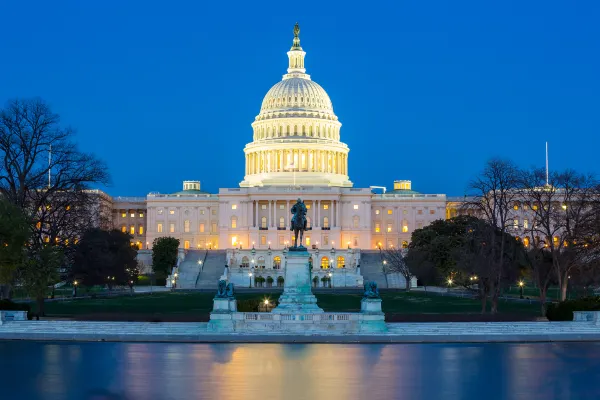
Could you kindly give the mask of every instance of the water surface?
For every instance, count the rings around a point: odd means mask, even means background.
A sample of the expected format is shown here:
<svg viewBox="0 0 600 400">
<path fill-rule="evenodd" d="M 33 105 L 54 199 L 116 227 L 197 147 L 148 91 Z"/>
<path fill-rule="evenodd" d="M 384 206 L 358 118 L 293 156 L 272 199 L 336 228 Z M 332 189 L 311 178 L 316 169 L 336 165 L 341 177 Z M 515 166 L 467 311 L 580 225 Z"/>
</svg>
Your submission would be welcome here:
<svg viewBox="0 0 600 400">
<path fill-rule="evenodd" d="M 130 400 L 197 399 L 247 400 L 292 399 L 330 400 L 351 399 L 600 399 L 600 343 L 524 344 L 395 344 L 389 345 L 367 344 L 231 344 L 53 343 L 0 341 L 0 400 L 59 399 L 89 399 L 91 390 L 102 388 Z"/>
</svg>

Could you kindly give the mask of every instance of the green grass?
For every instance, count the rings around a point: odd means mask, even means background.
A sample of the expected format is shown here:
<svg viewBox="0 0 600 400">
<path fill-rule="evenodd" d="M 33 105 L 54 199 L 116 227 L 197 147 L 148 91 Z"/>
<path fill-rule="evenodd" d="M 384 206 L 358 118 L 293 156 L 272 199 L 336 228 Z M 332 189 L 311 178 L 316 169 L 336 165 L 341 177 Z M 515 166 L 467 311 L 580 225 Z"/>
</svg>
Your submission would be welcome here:
<svg viewBox="0 0 600 400">
<path fill-rule="evenodd" d="M 47 316 L 71 316 L 114 313 L 123 314 L 158 314 L 181 315 L 208 314 L 211 310 L 214 294 L 199 292 L 170 292 L 143 295 L 64 301 L 47 302 L 45 307 Z M 408 292 L 382 292 L 383 311 L 387 313 L 410 314 L 429 314 L 480 313 L 480 302 L 472 299 L 447 296 L 429 295 L 422 293 Z M 360 310 L 360 303 L 362 296 L 358 294 L 329 294 L 317 294 L 318 303 L 325 311 L 336 312 L 355 312 Z M 520 313 L 533 316 L 539 314 L 539 305 L 535 303 L 531 304 L 515 302 L 500 302 L 499 311 L 509 313 Z M 240 301 L 247 299 L 259 299 L 270 298 L 272 302 L 278 298 L 279 294 L 240 293 L 235 296 Z"/>
</svg>

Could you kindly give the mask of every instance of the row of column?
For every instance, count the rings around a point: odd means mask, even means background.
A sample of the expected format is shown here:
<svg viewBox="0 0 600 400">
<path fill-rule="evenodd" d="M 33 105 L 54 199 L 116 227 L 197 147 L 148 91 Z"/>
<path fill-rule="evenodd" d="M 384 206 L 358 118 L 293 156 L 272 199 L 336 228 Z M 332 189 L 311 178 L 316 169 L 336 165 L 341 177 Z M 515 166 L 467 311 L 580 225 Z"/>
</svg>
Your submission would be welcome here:
<svg viewBox="0 0 600 400">
<path fill-rule="evenodd" d="M 290 125 L 281 125 L 272 127 L 263 125 L 257 125 L 255 129 L 254 140 L 295 136 L 301 136 L 313 138 L 318 138 L 338 140 L 340 139 L 339 132 L 339 127 L 322 125 L 324 126 L 299 125 L 294 124 Z"/>
<path fill-rule="evenodd" d="M 321 227 L 321 209 L 323 204 L 323 200 L 314 200 L 311 202 L 312 216 L 310 216 L 311 223 L 311 227 Z M 332 209 L 330 215 L 329 227 L 336 227 L 339 225 L 340 217 L 340 208 L 339 201 L 335 200 L 328 200 L 327 203 L 331 205 Z M 269 200 L 268 203 L 267 226 L 269 228 L 276 227 L 276 209 L 277 201 Z M 261 222 L 259 219 L 259 201 L 250 201 L 249 204 L 252 208 L 252 215 L 253 227 L 262 227 Z M 288 228 L 291 222 L 291 212 L 289 211 L 292 205 L 290 200 L 287 199 L 285 209 L 285 227 Z M 304 199 L 305 204 L 308 202 Z"/>
<path fill-rule="evenodd" d="M 347 175 L 347 154 L 341 152 L 321 150 L 314 150 L 303 149 L 299 150 L 274 150 L 262 151 L 246 154 L 246 175 L 273 172 L 320 172 Z"/>
</svg>

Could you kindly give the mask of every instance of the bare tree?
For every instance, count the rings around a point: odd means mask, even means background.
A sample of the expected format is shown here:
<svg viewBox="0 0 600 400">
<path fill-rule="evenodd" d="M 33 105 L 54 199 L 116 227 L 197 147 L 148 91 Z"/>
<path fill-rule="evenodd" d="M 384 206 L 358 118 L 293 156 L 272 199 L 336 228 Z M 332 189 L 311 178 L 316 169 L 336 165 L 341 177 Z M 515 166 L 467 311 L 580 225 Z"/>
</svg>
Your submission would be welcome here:
<svg viewBox="0 0 600 400">
<path fill-rule="evenodd" d="M 533 215 L 532 225 L 530 232 L 533 246 L 540 246 L 547 249 L 551 253 L 554 272 L 561 291 L 561 300 L 566 300 L 569 273 L 575 268 L 591 261 L 592 252 L 596 246 L 590 246 L 598 241 L 594 239 L 597 235 L 596 224 L 598 216 L 598 182 L 593 176 L 580 174 L 570 170 L 561 173 L 553 172 L 546 175 L 546 171 L 542 169 L 538 169 L 522 173 L 522 192 Z"/>
<path fill-rule="evenodd" d="M 23 210 L 24 214 L 32 221 L 31 227 L 32 239 L 39 245 L 43 243 L 60 246 L 64 253 L 68 253 L 68 246 L 76 241 L 83 231 L 97 220 L 93 213 L 97 206 L 98 196 L 88 188 L 91 184 L 108 183 L 109 178 L 105 165 L 92 155 L 78 150 L 73 140 L 74 132 L 71 128 L 62 128 L 59 115 L 52 112 L 49 106 L 42 99 L 17 99 L 8 102 L 4 109 L 0 110 L 0 195 Z"/>
<path fill-rule="evenodd" d="M 483 218 L 500 231 L 500 236 L 492 235 L 490 246 L 490 260 L 495 260 L 488 265 L 493 268 L 494 272 L 490 278 L 489 282 L 492 299 L 492 313 L 497 312 L 497 306 L 502 282 L 505 263 L 505 240 L 500 240 L 500 246 L 496 246 L 497 237 L 504 237 L 511 218 L 514 204 L 519 198 L 518 184 L 519 180 L 519 170 L 511 161 L 498 159 L 491 159 L 486 164 L 482 172 L 469 183 L 470 195 L 465 203 L 464 208 L 475 210 Z"/>
<path fill-rule="evenodd" d="M 411 280 L 413 277 L 411 270 L 405 261 L 405 257 L 407 253 L 407 249 L 391 247 L 382 251 L 383 265 L 384 274 L 399 273 L 405 278 L 405 289 L 410 292 L 411 284 Z"/>
</svg>

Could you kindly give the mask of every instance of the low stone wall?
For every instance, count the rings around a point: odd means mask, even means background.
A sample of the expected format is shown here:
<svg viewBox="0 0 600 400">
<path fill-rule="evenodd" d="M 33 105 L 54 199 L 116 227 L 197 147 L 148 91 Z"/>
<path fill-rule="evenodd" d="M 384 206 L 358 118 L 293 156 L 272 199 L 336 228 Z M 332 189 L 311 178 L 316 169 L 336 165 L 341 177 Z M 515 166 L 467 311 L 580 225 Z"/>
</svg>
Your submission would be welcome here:
<svg viewBox="0 0 600 400">
<path fill-rule="evenodd" d="M 0 310 L 0 324 L 1 326 L 4 322 L 13 321 L 27 321 L 27 311 L 6 311 Z"/>
<path fill-rule="evenodd" d="M 252 313 L 235 312 L 231 313 L 212 313 L 208 325 L 208 332 L 228 332 L 251 333 L 263 332 L 298 333 L 323 333 L 328 332 L 344 334 L 351 333 L 383 332 L 387 330 L 383 314 L 375 313 L 281 313 Z"/>
<path fill-rule="evenodd" d="M 574 314 L 574 316 L 573 321 L 578 322 L 592 322 L 596 325 L 600 325 L 600 311 L 576 311 L 572 313 Z"/>
</svg>

